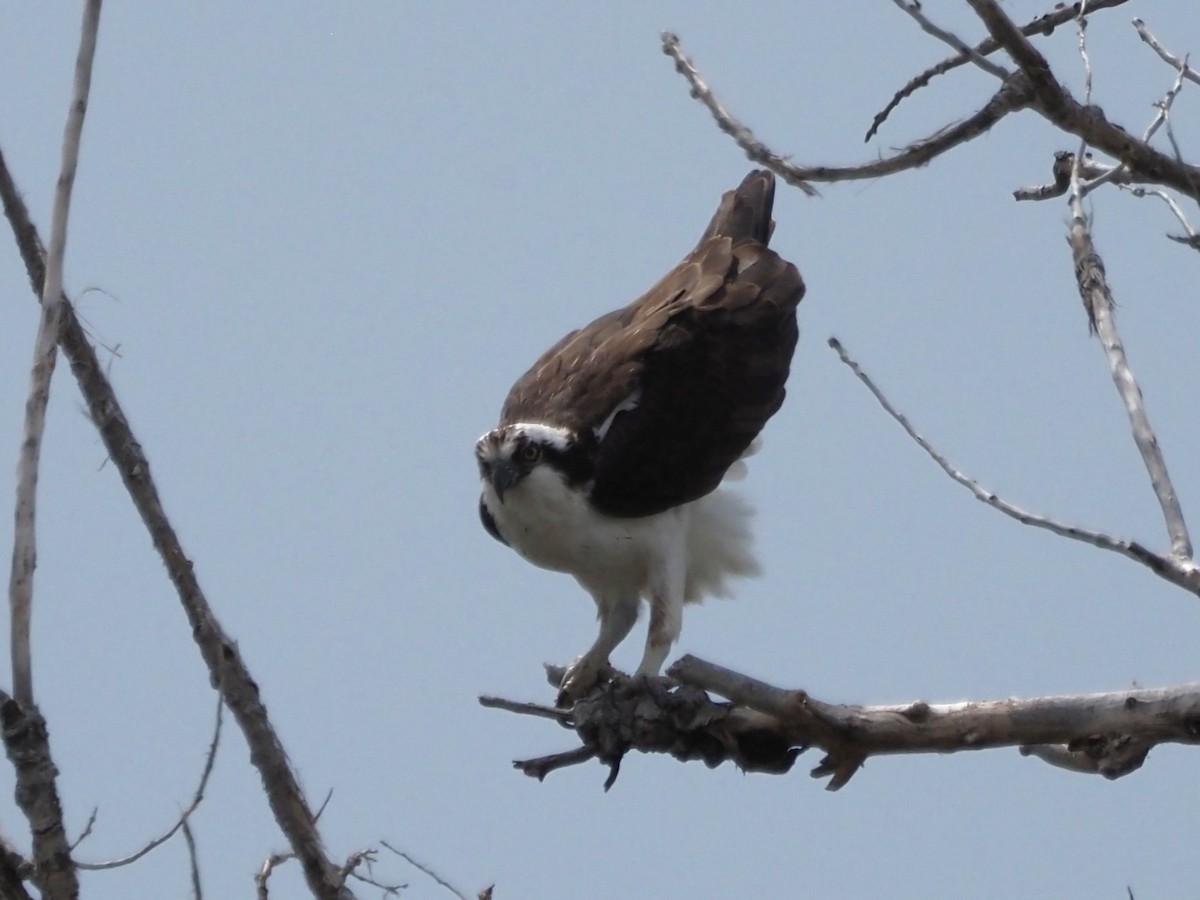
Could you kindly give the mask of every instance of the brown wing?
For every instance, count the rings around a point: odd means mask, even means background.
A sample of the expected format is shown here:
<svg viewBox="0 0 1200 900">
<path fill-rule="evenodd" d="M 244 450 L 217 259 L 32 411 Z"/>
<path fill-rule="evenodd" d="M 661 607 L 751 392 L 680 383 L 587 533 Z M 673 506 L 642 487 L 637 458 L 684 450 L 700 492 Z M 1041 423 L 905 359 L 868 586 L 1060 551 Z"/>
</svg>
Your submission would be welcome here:
<svg viewBox="0 0 1200 900">
<path fill-rule="evenodd" d="M 714 489 L 780 406 L 797 336 L 795 311 L 805 289 L 797 269 L 768 249 L 774 181 L 769 172 L 752 172 L 735 191 L 728 192 L 696 249 L 641 298 L 568 335 L 544 354 L 514 386 L 502 410 L 502 423 L 541 422 L 570 428 L 589 441 L 617 407 L 636 395 L 636 405 L 616 415 L 595 446 L 591 500 L 601 511 L 620 516 L 643 516 L 699 498 Z"/>
</svg>

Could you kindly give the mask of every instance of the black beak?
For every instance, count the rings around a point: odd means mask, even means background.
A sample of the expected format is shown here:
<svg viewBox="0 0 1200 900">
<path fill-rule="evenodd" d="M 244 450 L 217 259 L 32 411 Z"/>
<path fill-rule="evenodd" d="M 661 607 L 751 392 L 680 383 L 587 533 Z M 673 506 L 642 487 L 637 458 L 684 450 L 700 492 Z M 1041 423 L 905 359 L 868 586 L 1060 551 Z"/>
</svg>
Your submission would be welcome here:
<svg viewBox="0 0 1200 900">
<path fill-rule="evenodd" d="M 521 480 L 522 472 L 512 462 L 505 460 L 499 460 L 492 465 L 488 474 L 489 479 L 499 499 L 503 502 L 504 494 Z"/>
</svg>

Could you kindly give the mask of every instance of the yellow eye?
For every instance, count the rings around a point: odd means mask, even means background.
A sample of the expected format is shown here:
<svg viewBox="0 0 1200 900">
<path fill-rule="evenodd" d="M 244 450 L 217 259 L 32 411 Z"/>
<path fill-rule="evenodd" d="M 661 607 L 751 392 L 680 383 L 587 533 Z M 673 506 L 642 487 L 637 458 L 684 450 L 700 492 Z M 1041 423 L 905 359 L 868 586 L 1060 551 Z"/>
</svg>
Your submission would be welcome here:
<svg viewBox="0 0 1200 900">
<path fill-rule="evenodd" d="M 523 461 L 530 464 L 537 462 L 541 455 L 541 447 L 535 444 L 525 444 L 520 451 L 520 456 Z"/>
</svg>

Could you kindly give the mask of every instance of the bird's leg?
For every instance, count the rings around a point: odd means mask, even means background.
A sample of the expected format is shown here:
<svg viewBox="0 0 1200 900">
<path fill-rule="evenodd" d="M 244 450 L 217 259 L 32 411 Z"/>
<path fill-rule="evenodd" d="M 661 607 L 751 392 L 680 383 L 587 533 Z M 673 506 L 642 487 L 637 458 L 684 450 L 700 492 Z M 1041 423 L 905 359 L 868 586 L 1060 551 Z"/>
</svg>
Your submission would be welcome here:
<svg viewBox="0 0 1200 900">
<path fill-rule="evenodd" d="M 673 643 L 678 639 L 682 628 L 683 590 L 673 590 L 672 586 L 655 587 L 650 596 L 650 609 L 649 626 L 645 650 L 642 660 L 634 675 L 654 676 L 658 675 Z"/>
<path fill-rule="evenodd" d="M 628 635 L 636 620 L 638 609 L 638 596 L 634 595 L 614 597 L 595 596 L 600 626 L 598 637 L 592 646 L 572 663 L 565 673 L 560 687 L 559 700 L 561 705 L 585 694 L 610 672 L 608 658 L 617 645 Z"/>
</svg>

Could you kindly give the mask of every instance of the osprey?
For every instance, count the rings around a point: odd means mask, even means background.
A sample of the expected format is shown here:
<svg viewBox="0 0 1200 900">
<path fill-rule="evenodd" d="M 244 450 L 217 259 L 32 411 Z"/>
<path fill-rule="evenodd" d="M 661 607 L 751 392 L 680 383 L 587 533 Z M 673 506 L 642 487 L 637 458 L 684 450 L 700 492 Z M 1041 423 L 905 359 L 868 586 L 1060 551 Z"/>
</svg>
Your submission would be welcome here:
<svg viewBox="0 0 1200 900">
<path fill-rule="evenodd" d="M 479 513 L 486 531 L 537 566 L 571 574 L 596 602 L 600 632 L 594 644 L 570 666 L 562 684 L 562 697 L 580 697 L 609 672 L 608 656 L 633 628 L 642 598 L 650 607 L 648 637 L 637 675 L 657 675 L 681 629 L 683 605 L 708 595 L 727 596 L 726 577 L 757 574 L 759 568 L 750 548 L 749 503 L 720 484 L 738 473 L 765 423 L 780 408 L 798 333 L 795 312 L 806 288 L 796 267 L 767 247 L 773 228 L 774 177 L 767 171 L 754 171 L 725 195 L 695 249 L 642 297 L 561 338 L 514 384 L 502 408 L 499 426 L 479 439 L 475 449 L 481 481 Z"/>
</svg>

